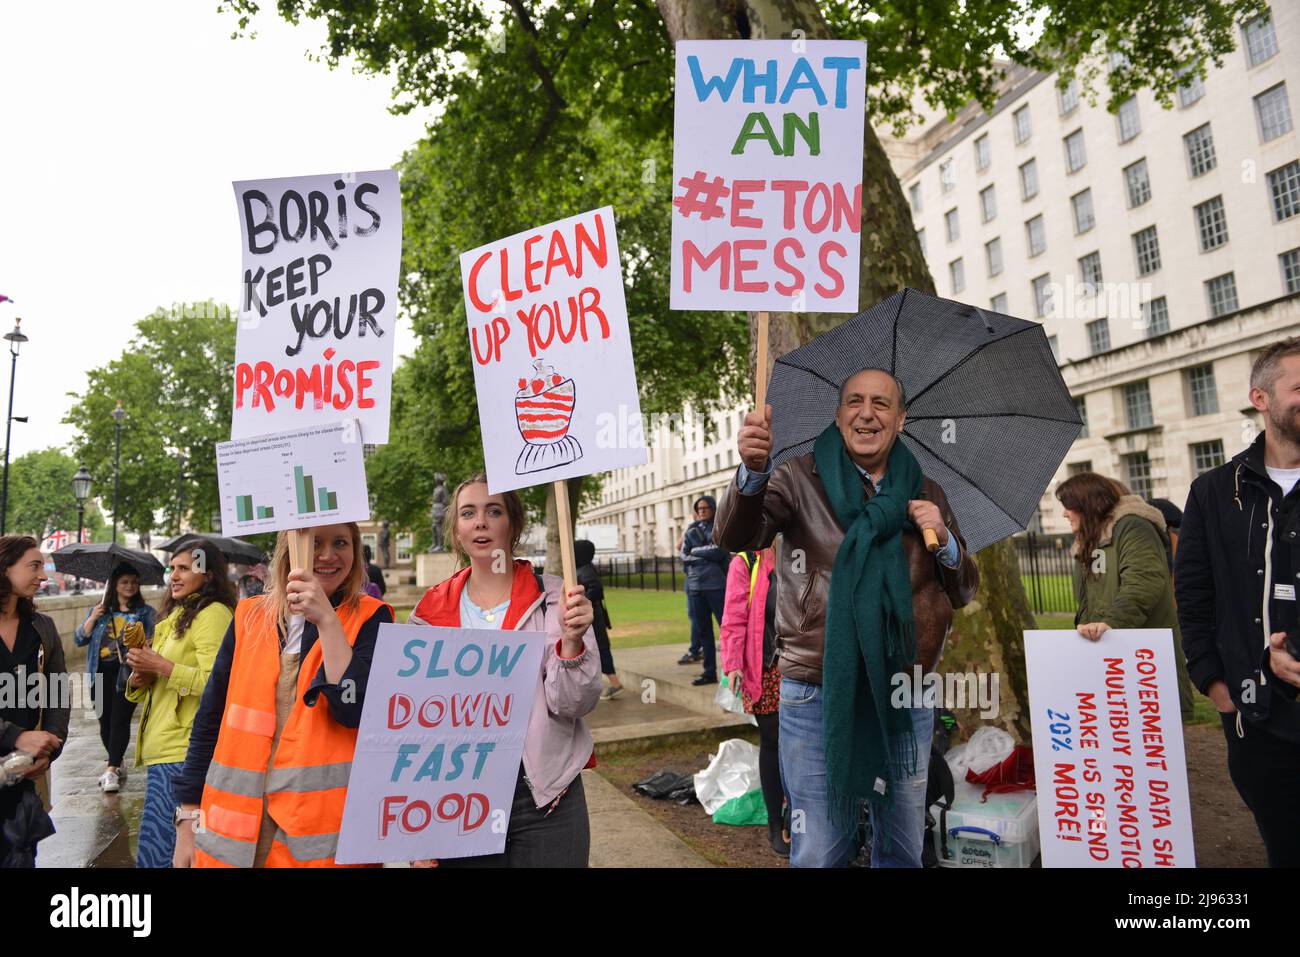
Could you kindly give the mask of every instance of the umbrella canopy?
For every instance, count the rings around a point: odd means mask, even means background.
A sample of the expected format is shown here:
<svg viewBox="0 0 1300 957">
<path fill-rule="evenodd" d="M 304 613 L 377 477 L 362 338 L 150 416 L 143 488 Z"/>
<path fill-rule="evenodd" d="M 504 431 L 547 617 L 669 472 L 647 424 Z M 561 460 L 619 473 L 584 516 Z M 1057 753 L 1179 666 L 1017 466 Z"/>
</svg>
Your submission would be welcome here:
<svg viewBox="0 0 1300 957">
<path fill-rule="evenodd" d="M 261 549 L 249 542 L 238 538 L 229 538 L 212 535 L 203 535 L 195 533 L 184 533 L 161 544 L 160 549 L 171 554 L 183 549 L 198 540 L 206 540 L 216 547 L 230 563 L 249 565 L 255 565 L 266 561 L 266 555 Z"/>
<path fill-rule="evenodd" d="M 162 585 L 164 581 L 164 568 L 157 558 L 146 552 L 129 548 L 113 543 L 70 544 L 52 553 L 55 569 L 60 573 L 100 582 L 107 582 L 115 568 L 120 564 L 127 564 L 134 567 L 143 585 Z"/>
<path fill-rule="evenodd" d="M 816 438 L 835 417 L 842 382 L 860 370 L 873 367 L 891 371 L 902 384 L 908 401 L 902 439 L 916 456 L 925 475 L 942 486 L 970 551 L 974 552 L 1025 528 L 1083 423 L 1062 378 L 1042 325 L 906 289 L 776 360 L 767 395 L 773 410 L 773 464 L 810 451 Z"/>
</svg>

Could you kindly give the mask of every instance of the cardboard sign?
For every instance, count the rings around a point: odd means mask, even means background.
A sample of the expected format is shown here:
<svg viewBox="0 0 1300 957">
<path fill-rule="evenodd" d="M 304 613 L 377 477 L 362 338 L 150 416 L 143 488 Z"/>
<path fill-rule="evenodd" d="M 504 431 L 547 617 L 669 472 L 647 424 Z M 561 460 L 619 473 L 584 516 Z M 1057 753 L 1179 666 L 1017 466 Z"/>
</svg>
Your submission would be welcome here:
<svg viewBox="0 0 1300 957">
<path fill-rule="evenodd" d="M 1109 630 L 1095 644 L 1072 631 L 1025 631 L 1025 643 L 1043 867 L 1195 867 L 1195 859 L 1172 631 L 1168 629 Z"/>
<path fill-rule="evenodd" d="M 223 535 L 232 535 L 293 529 L 348 522 L 363 522 L 369 519 L 369 502 L 362 450 L 355 420 L 292 431 L 217 443 L 216 452 Z"/>
<path fill-rule="evenodd" d="M 500 240 L 463 254 L 460 258 L 489 492 L 498 492 L 645 463 L 648 459 L 640 423 L 640 409 L 612 207 L 604 207 Z"/>
<path fill-rule="evenodd" d="M 379 630 L 348 788 L 336 860 L 341 863 L 367 863 L 451 858 L 500 853 L 504 847 L 533 697 L 541 685 L 540 668 L 546 633 L 383 624 Z"/>
<path fill-rule="evenodd" d="M 857 312 L 862 198 L 862 148 L 864 131 L 866 44 L 859 41 L 768 40 L 764 41 L 680 41 L 676 46 L 671 287 L 670 304 L 672 309 L 721 310 Z"/>
<path fill-rule="evenodd" d="M 392 170 L 234 182 L 241 227 L 243 267 L 235 366 L 232 438 L 244 438 L 352 418 L 359 419 L 365 443 L 386 443 L 388 438 L 402 227 L 398 177 Z"/>
</svg>

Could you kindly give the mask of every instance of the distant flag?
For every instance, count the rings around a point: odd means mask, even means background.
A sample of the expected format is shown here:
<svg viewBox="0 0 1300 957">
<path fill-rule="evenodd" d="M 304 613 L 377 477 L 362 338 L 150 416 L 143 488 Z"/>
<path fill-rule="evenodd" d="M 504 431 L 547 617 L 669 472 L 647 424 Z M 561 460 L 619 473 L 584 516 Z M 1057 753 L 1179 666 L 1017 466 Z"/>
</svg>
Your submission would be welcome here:
<svg viewBox="0 0 1300 957">
<path fill-rule="evenodd" d="M 55 530 L 44 543 L 46 551 L 55 551 L 67 545 L 70 537 L 69 532 L 62 530 Z"/>
</svg>

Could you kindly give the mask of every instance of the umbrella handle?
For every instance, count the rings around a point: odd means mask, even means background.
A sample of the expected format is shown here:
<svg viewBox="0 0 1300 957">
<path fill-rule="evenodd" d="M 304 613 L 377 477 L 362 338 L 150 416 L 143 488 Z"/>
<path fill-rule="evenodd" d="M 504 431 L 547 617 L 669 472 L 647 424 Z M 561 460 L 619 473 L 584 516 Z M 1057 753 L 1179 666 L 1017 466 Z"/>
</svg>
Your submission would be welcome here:
<svg viewBox="0 0 1300 957">
<path fill-rule="evenodd" d="M 937 534 L 933 529 L 927 528 L 922 530 L 922 537 L 928 551 L 933 553 L 939 550 L 939 544 Z"/>
</svg>

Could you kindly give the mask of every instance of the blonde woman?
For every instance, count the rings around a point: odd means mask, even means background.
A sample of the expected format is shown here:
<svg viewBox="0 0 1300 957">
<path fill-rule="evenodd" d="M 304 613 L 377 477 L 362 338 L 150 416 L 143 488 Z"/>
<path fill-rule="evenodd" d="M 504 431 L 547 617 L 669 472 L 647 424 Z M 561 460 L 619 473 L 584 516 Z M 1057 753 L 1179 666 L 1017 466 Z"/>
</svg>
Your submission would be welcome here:
<svg viewBox="0 0 1300 957">
<path fill-rule="evenodd" d="M 594 631 L 592 606 L 580 585 L 565 593 L 562 578 L 536 574 L 529 563 L 513 557 L 525 528 L 525 510 L 517 493 L 488 494 L 486 475 L 479 474 L 461 483 L 453 495 L 447 542 L 466 567 L 427 592 L 410 616 L 410 623 L 462 628 L 543 631 L 548 633 L 527 729 L 503 854 L 443 861 L 443 866 L 504 867 L 586 867 L 591 836 L 580 771 L 594 764 L 593 740 L 583 719 L 599 702 L 603 681 Z"/>
<path fill-rule="evenodd" d="M 374 647 L 380 624 L 394 621 L 391 607 L 363 593 L 366 572 L 359 529 L 355 523 L 315 527 L 312 567 L 291 569 L 287 532 L 279 535 L 272 562 L 269 593 L 241 601 L 220 649 L 195 723 L 184 769 L 172 788 L 176 802 L 176 866 L 243 867 L 333 867 L 334 856 Z"/>
</svg>

